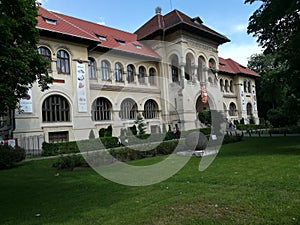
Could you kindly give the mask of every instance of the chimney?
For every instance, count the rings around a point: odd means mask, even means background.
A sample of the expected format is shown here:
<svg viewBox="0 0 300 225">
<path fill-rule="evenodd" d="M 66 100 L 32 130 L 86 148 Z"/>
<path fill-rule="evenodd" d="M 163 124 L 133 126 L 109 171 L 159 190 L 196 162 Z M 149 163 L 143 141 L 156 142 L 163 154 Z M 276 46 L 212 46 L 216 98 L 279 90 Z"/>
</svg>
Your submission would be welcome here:
<svg viewBox="0 0 300 225">
<path fill-rule="evenodd" d="M 156 7 L 155 11 L 156 15 L 161 15 L 162 9 L 161 7 Z"/>
</svg>

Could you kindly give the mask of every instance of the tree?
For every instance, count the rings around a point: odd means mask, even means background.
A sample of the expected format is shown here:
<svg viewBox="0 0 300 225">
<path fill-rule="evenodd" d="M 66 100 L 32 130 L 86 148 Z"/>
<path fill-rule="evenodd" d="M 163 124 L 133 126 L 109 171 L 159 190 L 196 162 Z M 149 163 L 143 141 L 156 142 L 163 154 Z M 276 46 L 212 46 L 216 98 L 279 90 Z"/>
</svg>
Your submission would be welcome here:
<svg viewBox="0 0 300 225">
<path fill-rule="evenodd" d="M 135 122 L 136 125 L 137 123 L 137 127 L 139 134 L 140 135 L 145 134 L 146 127 L 146 123 L 145 125 L 144 120 L 141 114 L 139 113 L 137 116 L 137 118 Z"/>
<path fill-rule="evenodd" d="M 37 8 L 35 0 L 0 0 L 0 82 L 0 114 L 16 108 L 18 103 L 21 98 L 26 97 L 29 88 L 37 81 L 40 88 L 43 91 L 49 88 L 48 84 L 52 82 L 52 78 L 47 73 L 48 62 L 43 57 L 38 54 L 37 47 L 39 35 L 38 31 L 36 27 L 37 23 Z"/>
<path fill-rule="evenodd" d="M 276 56 L 272 54 L 264 55 L 266 54 L 257 54 L 251 56 L 248 63 L 248 67 L 261 75 L 261 77 L 256 80 L 256 84 L 258 103 L 258 107 L 259 117 L 267 118 L 267 113 L 269 109 L 274 109 L 282 105 L 285 101 L 287 94 L 288 96 L 289 87 L 286 81 L 287 77 L 285 75 L 286 65 L 281 63 L 275 63 L 276 59 Z"/>
<path fill-rule="evenodd" d="M 278 61 L 286 63 L 286 71 L 285 75 L 290 78 L 286 80 L 291 88 L 291 92 L 296 94 L 298 98 L 300 95 L 300 75 L 299 77 L 300 69 L 300 1 L 296 0 L 247 0 L 244 2 L 252 4 L 253 2 L 262 1 L 262 5 L 252 15 L 249 20 L 248 33 L 258 38 L 258 43 L 265 49 L 264 54 L 276 53 L 276 62 Z"/>
<path fill-rule="evenodd" d="M 299 119 L 299 109 L 294 107 L 290 111 L 290 107 L 295 104 L 298 105 L 300 98 L 300 9 L 300 0 L 246 0 L 245 3 L 262 2 L 261 6 L 253 13 L 249 20 L 248 33 L 258 38 L 257 41 L 264 49 L 264 54 L 261 58 L 257 57 L 258 60 L 253 60 L 249 63 L 249 67 L 261 74 L 263 76 L 258 81 L 258 104 L 265 102 L 272 105 L 268 106 L 271 110 L 265 110 L 264 114 L 280 126 L 284 123 L 286 125 L 295 124 Z M 264 109 L 267 109 L 268 105 L 264 105 Z"/>
</svg>

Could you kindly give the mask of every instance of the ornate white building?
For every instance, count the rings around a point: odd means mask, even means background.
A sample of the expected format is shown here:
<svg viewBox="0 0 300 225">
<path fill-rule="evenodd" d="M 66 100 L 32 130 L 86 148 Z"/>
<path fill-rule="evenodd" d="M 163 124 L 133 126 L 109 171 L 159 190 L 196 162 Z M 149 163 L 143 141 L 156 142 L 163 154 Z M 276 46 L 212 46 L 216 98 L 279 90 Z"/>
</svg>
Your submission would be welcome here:
<svg viewBox="0 0 300 225">
<path fill-rule="evenodd" d="M 98 137 L 99 128 L 105 128 L 111 125 L 113 129 L 113 135 L 119 136 L 121 129 L 133 126 L 138 113 L 143 116 L 149 133 L 163 132 L 176 126 L 183 131 L 203 127 L 198 118 L 198 113 L 204 110 L 209 110 L 217 100 L 225 111 L 226 117 L 230 120 L 239 120 L 243 117 L 247 123 L 250 117 L 258 122 L 257 114 L 255 88 L 255 77 L 260 76 L 230 59 L 223 59 L 218 56 L 218 46 L 231 40 L 204 25 L 200 17 L 192 18 L 177 10 L 162 16 L 159 7 L 154 16 L 134 33 L 130 33 L 47 10 L 40 7 L 37 27 L 40 33 L 39 53 L 50 61 L 49 72 L 54 81 L 49 90 L 42 92 L 34 85 L 27 98 L 21 100 L 22 113 L 16 113 L 13 136 L 19 139 L 19 144 L 24 146 L 27 139 L 32 136 L 41 137 L 47 142 L 68 141 L 74 140 L 74 132 L 79 133 L 80 139 L 87 139 L 92 136 Z M 216 101 L 217 91 L 221 94 Z"/>
</svg>

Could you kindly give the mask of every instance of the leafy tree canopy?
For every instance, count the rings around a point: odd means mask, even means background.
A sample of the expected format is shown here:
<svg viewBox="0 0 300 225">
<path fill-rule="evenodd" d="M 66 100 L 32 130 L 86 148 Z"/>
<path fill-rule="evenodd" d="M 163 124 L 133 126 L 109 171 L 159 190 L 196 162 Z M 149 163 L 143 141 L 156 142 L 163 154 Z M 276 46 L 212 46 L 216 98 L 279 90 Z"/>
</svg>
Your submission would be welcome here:
<svg viewBox="0 0 300 225">
<path fill-rule="evenodd" d="M 52 83 L 52 78 L 48 76 L 47 69 L 47 62 L 38 54 L 37 47 L 39 35 L 37 28 L 36 30 L 37 20 L 37 8 L 35 0 L 0 0 L 0 81 L 0 114 L 10 109 L 15 109 L 20 98 L 25 97 L 29 89 L 36 80 L 42 91 L 48 88 L 48 83 Z"/>
<path fill-rule="evenodd" d="M 297 96 L 300 96 L 299 90 L 300 80 L 299 76 L 300 70 L 300 0 L 246 0 L 245 3 L 250 3 L 261 1 L 262 5 L 252 15 L 249 20 L 248 33 L 258 38 L 258 42 L 265 50 L 265 54 L 273 53 L 276 52 L 276 61 L 286 62 L 286 75 L 290 78 L 288 81 L 291 87 L 295 91 Z"/>
</svg>

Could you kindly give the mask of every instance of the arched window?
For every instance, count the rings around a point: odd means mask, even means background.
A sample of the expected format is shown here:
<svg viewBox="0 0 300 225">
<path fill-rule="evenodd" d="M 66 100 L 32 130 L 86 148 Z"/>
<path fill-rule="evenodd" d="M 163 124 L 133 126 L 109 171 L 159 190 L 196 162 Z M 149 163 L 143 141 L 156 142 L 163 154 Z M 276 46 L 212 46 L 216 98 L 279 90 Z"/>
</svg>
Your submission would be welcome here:
<svg viewBox="0 0 300 225">
<path fill-rule="evenodd" d="M 70 74 L 70 67 L 69 54 L 64 50 L 59 50 L 57 54 L 57 72 L 60 74 Z"/>
<path fill-rule="evenodd" d="M 228 88 L 230 88 L 230 92 L 233 93 L 234 93 L 233 85 L 233 81 L 231 79 L 230 83 L 230 87 Z"/>
<path fill-rule="evenodd" d="M 236 105 L 232 102 L 231 104 L 230 102 L 229 109 L 229 116 L 236 116 L 237 110 L 236 109 Z"/>
<path fill-rule="evenodd" d="M 91 79 L 95 79 L 97 78 L 96 73 L 96 63 L 94 59 L 89 57 L 88 60 L 88 68 L 89 78 Z"/>
<path fill-rule="evenodd" d="M 245 79 L 244 84 L 244 91 L 246 94 L 247 90 L 247 81 Z"/>
<path fill-rule="evenodd" d="M 227 79 L 225 81 L 225 91 L 228 92 L 229 92 L 229 83 Z"/>
<path fill-rule="evenodd" d="M 129 119 L 131 120 L 136 119 L 137 109 L 137 104 L 131 99 L 125 99 L 121 104 L 120 118 L 123 119 Z"/>
<path fill-rule="evenodd" d="M 250 116 L 252 115 L 252 107 L 251 103 L 247 103 L 247 107 L 246 105 L 247 111 L 247 115 Z"/>
<path fill-rule="evenodd" d="M 135 67 L 131 64 L 127 66 L 127 79 L 128 83 L 130 83 L 134 82 L 135 71 Z"/>
<path fill-rule="evenodd" d="M 45 47 L 39 47 L 38 49 L 38 53 L 45 59 L 49 62 L 48 67 L 49 70 L 51 70 L 51 53 L 49 49 Z"/>
<path fill-rule="evenodd" d="M 101 78 L 103 81 L 107 81 L 110 80 L 110 63 L 106 60 L 102 60 L 101 63 Z"/>
<path fill-rule="evenodd" d="M 156 79 L 155 81 L 156 77 L 156 70 L 154 68 L 150 68 L 149 71 L 149 84 L 152 85 L 156 85 Z"/>
<path fill-rule="evenodd" d="M 146 70 L 144 66 L 140 66 L 139 68 L 139 72 L 138 77 L 140 85 L 141 84 L 145 84 L 145 82 Z"/>
<path fill-rule="evenodd" d="M 111 113 L 112 107 L 110 102 L 108 99 L 101 97 L 99 98 L 98 98 L 93 102 L 92 109 L 92 119 L 95 121 L 111 120 Z"/>
<path fill-rule="evenodd" d="M 198 79 L 201 83 L 202 82 L 205 80 L 204 76 L 205 60 L 201 55 L 198 59 L 198 69 L 197 71 L 198 75 Z"/>
<path fill-rule="evenodd" d="M 42 105 L 42 121 L 45 122 L 63 122 L 70 121 L 70 107 L 68 102 L 67 99 L 62 96 L 58 95 L 51 95 L 45 99 Z"/>
<path fill-rule="evenodd" d="M 186 58 L 185 74 L 185 79 L 187 80 L 191 80 L 193 74 L 192 69 L 192 63 L 191 59 L 189 55 L 187 55 Z"/>
<path fill-rule="evenodd" d="M 247 90 L 248 88 L 248 93 L 251 93 L 251 83 L 252 82 L 248 81 L 248 85 Z"/>
<path fill-rule="evenodd" d="M 223 79 L 220 79 L 220 88 L 221 92 L 224 92 L 224 83 Z"/>
<path fill-rule="evenodd" d="M 149 100 L 145 103 L 144 108 L 144 110 L 143 115 L 145 119 L 153 119 L 158 117 L 158 107 L 157 103 L 153 100 Z"/>
<path fill-rule="evenodd" d="M 172 81 L 173 82 L 178 82 L 179 80 L 179 72 L 178 65 L 178 61 L 177 57 L 174 57 L 172 60 L 171 65 Z"/>
<path fill-rule="evenodd" d="M 122 78 L 123 74 L 123 67 L 121 63 L 116 63 L 115 65 L 115 69 L 114 73 L 115 77 L 115 81 L 120 82 L 124 81 L 123 80 L 123 76 Z"/>
</svg>

